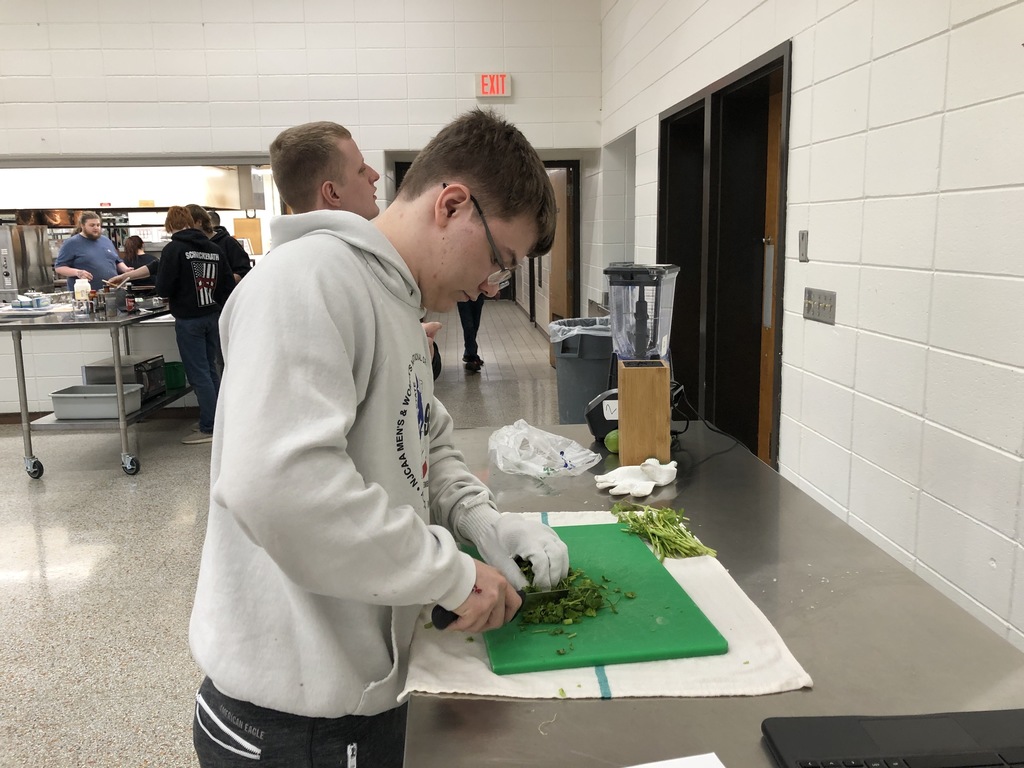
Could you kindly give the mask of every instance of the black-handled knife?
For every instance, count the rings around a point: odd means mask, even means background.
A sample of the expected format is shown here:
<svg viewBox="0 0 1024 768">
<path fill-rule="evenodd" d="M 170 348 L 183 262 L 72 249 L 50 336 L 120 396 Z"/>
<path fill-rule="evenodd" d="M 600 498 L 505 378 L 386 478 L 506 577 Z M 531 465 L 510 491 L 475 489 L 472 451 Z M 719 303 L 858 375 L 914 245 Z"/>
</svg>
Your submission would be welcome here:
<svg viewBox="0 0 1024 768">
<path fill-rule="evenodd" d="M 568 595 L 569 589 L 525 593 L 523 590 L 516 590 L 522 601 L 519 608 L 512 618 L 513 621 L 524 608 L 541 603 L 551 602 L 563 599 Z M 458 614 L 435 604 L 431 614 L 431 622 L 436 629 L 443 630 L 459 618 Z"/>
</svg>

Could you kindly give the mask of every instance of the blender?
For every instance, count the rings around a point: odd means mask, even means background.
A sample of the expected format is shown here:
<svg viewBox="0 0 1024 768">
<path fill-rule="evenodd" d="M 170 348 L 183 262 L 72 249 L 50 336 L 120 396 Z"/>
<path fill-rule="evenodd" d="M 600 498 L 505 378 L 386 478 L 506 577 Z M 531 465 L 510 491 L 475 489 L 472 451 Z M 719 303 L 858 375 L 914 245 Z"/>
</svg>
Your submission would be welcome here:
<svg viewBox="0 0 1024 768">
<path fill-rule="evenodd" d="M 671 381 L 669 350 L 675 283 L 680 269 L 677 265 L 656 264 L 614 263 L 604 270 L 609 282 L 610 320 L 613 349 L 617 362 L 619 453 L 620 465 L 637 465 L 652 457 L 663 463 L 671 459 Z"/>
</svg>

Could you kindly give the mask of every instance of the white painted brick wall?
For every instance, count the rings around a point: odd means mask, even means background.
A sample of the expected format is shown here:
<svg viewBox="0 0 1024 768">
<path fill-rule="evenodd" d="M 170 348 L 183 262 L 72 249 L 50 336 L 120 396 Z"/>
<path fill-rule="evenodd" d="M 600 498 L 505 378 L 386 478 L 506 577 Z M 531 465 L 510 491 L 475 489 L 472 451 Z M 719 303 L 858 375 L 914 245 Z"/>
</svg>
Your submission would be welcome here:
<svg viewBox="0 0 1024 768">
<path fill-rule="evenodd" d="M 868 135 L 866 154 L 865 193 L 870 197 L 934 192 L 937 188 L 942 120 L 936 116 L 873 130 Z"/>
<path fill-rule="evenodd" d="M 925 494 L 921 497 L 918 525 L 917 555 L 921 563 L 935 571 L 989 609 L 1001 616 L 1007 616 L 1009 612 L 1015 553 L 1015 547 L 1012 541 L 945 504 Z"/>
<path fill-rule="evenodd" d="M 867 128 L 868 112 L 867 108 L 870 72 L 870 67 L 865 64 L 826 81 L 814 89 L 812 114 L 811 135 L 814 142 L 821 142 L 861 132 Z"/>
<path fill-rule="evenodd" d="M 376 147 L 392 150 L 416 149 L 454 115 L 476 105 L 473 75 L 483 71 L 513 72 L 513 96 L 506 101 L 487 102 L 527 127 L 530 138 L 541 147 L 596 148 L 600 137 L 601 27 L 598 4 L 588 1 L 506 3 L 501 0 L 391 0 L 371 2 L 308 0 L 286 11 L 263 0 L 196 0 L 160 6 L 117 1 L 126 14 L 85 13 L 96 21 L 81 22 L 82 6 L 69 13 L 65 0 L 47 0 L 31 13 L 5 1 L 0 30 L 0 146 L 6 155 L 262 153 L 279 129 L 309 119 L 342 119 L 355 131 L 365 127 L 364 144 L 374 135 Z M 434 103 L 410 115 L 408 99 Z M 211 109 L 210 103 L 239 105 Z"/>
<path fill-rule="evenodd" d="M 824 201 L 862 198 L 864 194 L 866 136 L 861 134 L 822 143 L 815 143 L 811 146 L 809 198 L 815 201 Z"/>
<path fill-rule="evenodd" d="M 850 484 L 849 513 L 879 533 L 886 539 L 906 552 L 913 552 L 915 548 L 919 490 L 913 485 L 855 454 L 852 461 Z"/>
<path fill-rule="evenodd" d="M 1024 69 L 1020 65 L 1020 30 L 1024 24 L 1024 6 L 1015 4 L 1004 12 L 977 19 L 972 23 L 954 29 L 950 37 L 950 60 L 947 108 L 954 109 L 1003 97 L 1007 94 L 1024 92 Z M 980 11 L 985 2 L 964 3 L 956 2 L 953 7 L 972 5 Z M 997 5 L 1009 5 L 1005 1 Z"/>
<path fill-rule="evenodd" d="M 859 66 L 870 60 L 872 39 L 872 11 L 874 3 L 857 0 L 817 23 L 815 28 L 814 59 L 814 81 L 818 82 Z M 823 9 L 819 2 L 819 16 Z"/>
<path fill-rule="evenodd" d="M 926 271 L 868 267 L 860 268 L 860 283 L 858 323 L 861 328 L 919 342 L 927 342 L 932 274 Z M 837 300 L 837 307 L 842 300 L 841 295 Z"/>
<path fill-rule="evenodd" d="M 932 349 L 927 354 L 925 415 L 929 420 L 963 433 L 1002 450 L 1013 452 L 1020 451 L 1021 435 L 1024 430 L 1024 370 Z"/>
<path fill-rule="evenodd" d="M 925 345 L 863 331 L 857 334 L 855 390 L 877 400 L 890 404 L 912 413 L 923 413 L 927 351 Z"/>
<path fill-rule="evenodd" d="M 1017 521 L 1014 511 L 1018 500 L 1021 465 L 1020 457 L 994 449 L 970 438 L 932 424 L 925 424 L 923 439 L 921 490 L 1010 538 L 1016 535 Z"/>
<path fill-rule="evenodd" d="M 943 132 L 941 188 L 946 190 L 1019 184 L 1024 175 L 1024 142 L 1020 141 L 1019 127 L 1024 119 L 1024 94 L 1004 100 L 983 104 L 967 109 L 947 113 Z"/>
<path fill-rule="evenodd" d="M 845 511 L 848 506 L 848 499 L 851 455 L 849 450 L 838 445 L 810 429 L 801 428 L 799 469 L 801 477 L 814 489 L 826 498 L 817 498 L 832 511 L 845 519 Z"/>
<path fill-rule="evenodd" d="M 976 356 L 1024 369 L 1024 281 L 1014 278 L 938 273 L 934 280 L 929 341 L 934 347 Z"/>
<path fill-rule="evenodd" d="M 800 408 L 801 422 L 807 427 L 840 446 L 849 446 L 851 442 L 853 421 L 853 393 L 850 389 L 839 386 L 828 380 L 812 375 L 805 375 L 802 380 L 802 400 Z"/>
<path fill-rule="evenodd" d="M 935 254 L 935 268 L 941 270 L 1024 276 L 1024 261 L 1021 257 L 1021 234 L 1024 230 L 1024 186 L 1015 188 L 943 194 L 939 199 Z"/>
<path fill-rule="evenodd" d="M 860 261 L 862 249 L 863 213 L 864 204 L 862 200 L 844 202 L 816 204 L 808 206 L 808 222 L 801 228 L 816 232 L 813 247 L 816 261 L 820 261 L 852 264 Z"/>
<path fill-rule="evenodd" d="M 876 199 L 867 200 L 864 204 L 863 240 L 860 261 L 865 264 L 922 269 L 932 267 L 938 200 L 937 194 L 913 197 Z"/>
<path fill-rule="evenodd" d="M 948 37 L 940 36 L 876 60 L 871 63 L 870 97 L 868 114 L 870 127 L 878 127 L 901 122 L 942 112 L 945 101 L 945 85 L 942 79 L 933 77 L 920 77 L 921 73 L 945 71 L 947 64 Z M 885 7 L 897 7 L 891 3 Z"/>
<path fill-rule="evenodd" d="M 853 413 L 852 448 L 854 453 L 914 485 L 919 486 L 923 424 L 923 418 L 859 394 L 854 397 Z"/>
</svg>

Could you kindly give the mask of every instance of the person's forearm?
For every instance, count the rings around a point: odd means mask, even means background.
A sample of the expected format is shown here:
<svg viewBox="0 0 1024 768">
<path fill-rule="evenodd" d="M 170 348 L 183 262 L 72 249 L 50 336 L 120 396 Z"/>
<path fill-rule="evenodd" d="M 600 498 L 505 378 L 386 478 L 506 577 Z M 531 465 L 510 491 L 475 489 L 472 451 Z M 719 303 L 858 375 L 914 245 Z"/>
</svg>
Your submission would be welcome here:
<svg viewBox="0 0 1024 768">
<path fill-rule="evenodd" d="M 86 278 L 87 271 L 68 266 L 61 266 L 59 267 L 55 267 L 54 271 L 58 276 L 72 278 Z"/>
</svg>

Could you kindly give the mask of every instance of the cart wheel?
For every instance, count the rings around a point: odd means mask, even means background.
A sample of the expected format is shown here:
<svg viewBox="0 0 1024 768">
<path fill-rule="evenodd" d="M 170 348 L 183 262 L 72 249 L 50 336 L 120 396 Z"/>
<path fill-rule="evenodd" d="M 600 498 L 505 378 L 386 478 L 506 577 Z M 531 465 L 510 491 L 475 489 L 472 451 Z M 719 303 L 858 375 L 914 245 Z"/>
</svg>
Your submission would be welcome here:
<svg viewBox="0 0 1024 768">
<path fill-rule="evenodd" d="M 43 474 L 44 468 L 41 462 L 37 459 L 33 459 L 30 464 L 26 469 L 29 476 L 34 479 L 40 478 Z"/>
<path fill-rule="evenodd" d="M 133 456 L 129 456 L 127 462 L 122 467 L 124 472 L 128 475 L 136 475 L 140 470 L 140 465 L 138 460 Z"/>
</svg>

